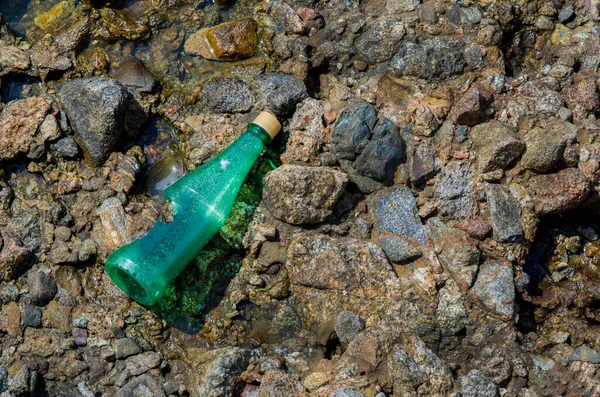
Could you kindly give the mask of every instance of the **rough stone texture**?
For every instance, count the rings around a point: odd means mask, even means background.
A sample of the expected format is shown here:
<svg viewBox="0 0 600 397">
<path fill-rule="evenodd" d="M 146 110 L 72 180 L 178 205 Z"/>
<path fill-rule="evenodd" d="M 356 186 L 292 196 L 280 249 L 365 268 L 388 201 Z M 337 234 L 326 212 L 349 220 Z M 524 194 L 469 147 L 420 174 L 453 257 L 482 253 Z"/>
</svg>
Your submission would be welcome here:
<svg viewBox="0 0 600 397">
<path fill-rule="evenodd" d="M 418 396 L 418 390 L 429 390 L 430 395 L 446 395 L 452 390 L 453 384 L 452 373 L 444 364 L 425 344 L 418 336 L 407 336 L 403 344 L 394 348 L 388 358 L 388 371 L 393 383 L 394 395 L 411 396 Z"/>
<path fill-rule="evenodd" d="M 357 101 L 348 103 L 341 112 L 332 130 L 332 143 L 333 153 L 340 159 L 354 160 L 359 153 L 367 146 L 377 119 L 377 113 L 374 107 L 366 102 Z"/>
<path fill-rule="evenodd" d="M 22 322 L 24 326 L 29 327 L 37 327 L 41 326 L 42 322 L 42 313 L 41 309 L 35 306 L 31 305 L 25 305 L 23 311 L 22 318 Z"/>
<path fill-rule="evenodd" d="M 110 154 L 114 149 L 124 129 L 125 119 L 127 112 L 127 95 L 125 90 L 119 83 L 114 80 L 103 77 L 96 77 L 74 80 L 60 85 L 57 92 L 67 114 L 71 125 L 76 130 L 76 140 L 83 150 L 86 160 L 94 164 L 100 164 L 107 160 Z"/>
<path fill-rule="evenodd" d="M 411 191 L 406 188 L 395 188 L 395 189 L 379 193 L 374 200 L 373 209 L 375 216 L 375 227 L 379 241 L 389 259 L 394 262 L 402 262 L 421 255 L 423 246 L 426 242 L 426 236 L 421 222 L 418 216 L 418 211 L 414 197 Z"/>
<path fill-rule="evenodd" d="M 375 127 L 370 141 L 356 160 L 356 167 L 359 174 L 376 180 L 385 182 L 390 181 L 393 177 L 398 165 L 406 160 L 406 145 L 399 133 L 399 129 L 393 122 L 388 119 L 382 119 Z"/>
<path fill-rule="evenodd" d="M 245 18 L 240 20 L 226 23 L 207 28 L 204 28 L 191 35 L 186 41 L 184 47 L 185 52 L 192 55 L 199 55 L 207 59 L 226 61 L 234 61 L 250 57 L 255 54 L 258 49 L 259 39 L 257 33 L 258 25 L 254 19 L 250 18 Z"/>
<path fill-rule="evenodd" d="M 477 278 L 472 290 L 486 307 L 493 312 L 505 316 L 512 316 L 514 311 L 514 301 L 515 297 L 512 267 L 510 263 L 497 261 L 490 259 L 483 263 L 480 268 Z"/>
<path fill-rule="evenodd" d="M 233 347 L 229 347 L 205 352 L 199 359 L 199 365 L 191 380 L 192 388 L 189 390 L 192 397 L 216 397 L 230 394 L 232 385 L 235 377 L 240 375 L 248 366 L 251 356 L 250 350 Z"/>
<path fill-rule="evenodd" d="M 335 391 L 331 393 L 328 397 L 366 397 L 363 393 L 353 390 L 345 388 L 343 388 Z"/>
<path fill-rule="evenodd" d="M 2 309 L 0 312 L 0 330 L 6 333 L 10 336 L 14 337 L 21 336 L 22 332 L 21 323 L 21 313 L 18 304 L 15 302 L 10 302 L 2 307 Z"/>
<path fill-rule="evenodd" d="M 148 93 L 153 91 L 156 86 L 157 82 L 156 78 L 149 72 L 141 61 L 134 57 L 127 57 L 121 61 L 115 73 L 114 78 L 126 87 L 132 88 L 140 92 Z"/>
<path fill-rule="evenodd" d="M 441 215 L 453 220 L 460 220 L 468 217 L 472 210 L 474 205 L 473 192 L 473 181 L 474 175 L 469 163 L 458 161 L 452 161 L 445 167 L 436 179 L 436 187 L 439 197 L 438 207 Z"/>
<path fill-rule="evenodd" d="M 245 112 L 251 109 L 254 104 L 254 93 L 250 86 L 240 79 L 230 78 L 217 78 L 212 80 L 203 87 L 203 92 L 210 106 L 215 110 L 219 112 L 226 112 L 230 113 Z"/>
<path fill-rule="evenodd" d="M 550 172 L 557 166 L 563 155 L 566 144 L 576 138 L 578 130 L 576 126 L 566 121 L 557 120 L 552 123 L 549 129 L 539 128 L 535 128 L 527 133 L 524 138 L 524 142 L 526 146 L 526 150 L 522 157 L 521 162 L 523 167 L 541 172 Z"/>
<path fill-rule="evenodd" d="M 291 163 L 298 162 L 314 165 L 319 165 L 320 161 L 318 157 L 322 147 L 327 141 L 329 137 L 325 130 L 324 119 L 324 108 L 318 100 L 311 98 L 306 98 L 298 107 L 292 118 L 289 127 L 290 130 L 285 152 L 282 154 L 282 158 Z"/>
<path fill-rule="evenodd" d="M 446 41 L 438 38 L 416 38 L 404 42 L 401 46 L 399 50 L 390 61 L 390 65 L 396 69 L 402 75 L 416 77 L 429 80 L 445 79 L 462 72 L 465 66 L 462 47 L 462 43 Z"/>
<path fill-rule="evenodd" d="M 116 359 L 124 359 L 130 356 L 140 353 L 141 349 L 135 341 L 129 338 L 122 338 L 115 341 L 113 345 L 114 350 Z"/>
<path fill-rule="evenodd" d="M 52 275 L 39 271 L 30 272 L 27 279 L 29 289 L 29 293 L 32 303 L 38 306 L 44 306 L 53 299 L 57 292 L 57 286 L 55 278 Z"/>
<path fill-rule="evenodd" d="M 467 90 L 463 96 L 458 99 L 452 108 L 450 115 L 453 121 L 457 124 L 461 125 L 474 126 L 483 120 L 485 116 L 484 111 L 488 103 L 491 102 L 491 92 L 482 86 L 473 86 Z"/>
<path fill-rule="evenodd" d="M 527 188 L 530 195 L 533 199 L 536 213 L 540 215 L 545 215 L 559 213 L 575 208 L 586 199 L 590 191 L 589 183 L 582 172 L 578 169 L 569 168 L 553 174 L 535 176 L 530 179 Z"/>
<path fill-rule="evenodd" d="M 488 172 L 500 169 L 504 169 L 510 165 L 523 151 L 525 147 L 524 143 L 515 136 L 515 132 L 510 126 L 495 120 L 482 124 L 480 124 L 472 128 L 470 132 L 471 139 L 477 151 L 480 172 Z"/>
<path fill-rule="evenodd" d="M 262 98 L 268 108 L 274 113 L 279 116 L 287 116 L 293 114 L 298 104 L 308 97 L 307 88 L 303 81 L 297 79 L 291 75 L 280 73 L 268 73 L 257 78 L 255 82 L 255 88 Z"/>
<path fill-rule="evenodd" d="M 412 11 L 416 10 L 419 6 L 421 2 L 420 0 L 386 0 L 386 11 L 391 14 L 406 12 Z"/>
<path fill-rule="evenodd" d="M 2 239 L 3 242 L 0 253 L 0 279 L 6 281 L 12 280 L 17 274 L 25 268 L 30 257 L 29 251 L 25 248 L 20 240 L 15 236 L 6 232 L 2 232 Z"/>
<path fill-rule="evenodd" d="M 32 97 L 12 102 L 2 109 L 0 116 L 0 161 L 7 160 L 14 158 L 20 154 L 28 152 L 33 144 L 37 142 L 43 143 L 44 141 L 38 132 L 38 128 L 43 122 L 50 107 L 44 99 L 39 97 Z"/>
<path fill-rule="evenodd" d="M 55 146 L 56 151 L 59 156 L 66 158 L 72 158 L 76 157 L 79 153 L 79 149 L 74 139 L 70 137 L 66 137 L 58 141 Z"/>
<path fill-rule="evenodd" d="M 118 397 L 139 397 L 137 396 L 146 397 L 164 397 L 166 396 L 164 391 L 160 384 L 151 376 L 147 374 L 140 375 L 127 383 L 119 390 Z"/>
<path fill-rule="evenodd" d="M 495 238 L 501 242 L 513 242 L 521 240 L 524 236 L 521 221 L 521 207 L 509 190 L 506 186 L 491 184 L 486 185 L 486 194 Z"/>
<path fill-rule="evenodd" d="M 464 397 L 496 397 L 499 395 L 497 386 L 479 370 L 473 369 L 468 374 L 461 377 L 462 393 Z"/>
<path fill-rule="evenodd" d="M 389 303 L 399 297 L 400 287 L 397 277 L 381 249 L 373 243 L 354 239 L 334 238 L 319 235 L 315 236 L 301 234 L 290 244 L 286 266 L 290 278 L 292 295 L 299 304 L 299 315 L 310 327 L 328 336 L 332 329 L 341 310 L 348 310 L 362 317 L 385 312 Z"/>
<path fill-rule="evenodd" d="M 469 288 L 472 284 L 476 275 L 480 258 L 480 252 L 475 243 L 466 232 L 458 229 L 449 228 L 441 232 L 440 238 L 435 241 L 436 250 L 439 252 L 439 259 L 445 264 L 457 283 L 465 290 Z"/>
<path fill-rule="evenodd" d="M 389 16 L 382 16 L 377 19 L 370 28 L 359 37 L 356 41 L 356 47 L 359 58 L 368 64 L 374 64 L 387 61 L 392 57 L 399 42 L 404 37 L 405 31 L 404 23 L 401 21 Z"/>
<path fill-rule="evenodd" d="M 478 353 L 478 357 L 475 363 L 478 369 L 493 382 L 497 384 L 501 384 L 510 378 L 513 372 L 513 368 L 510 357 L 503 348 L 493 344 L 485 345 Z"/>
<path fill-rule="evenodd" d="M 353 340 L 362 329 L 364 329 L 365 325 L 364 321 L 356 314 L 350 311 L 342 310 L 337 316 L 335 320 L 334 327 L 336 334 L 341 342 L 347 343 Z"/>
<path fill-rule="evenodd" d="M 579 361 L 586 362 L 594 364 L 600 364 L 600 353 L 592 349 L 587 345 L 583 345 L 574 350 L 570 357 L 570 361 Z"/>
<path fill-rule="evenodd" d="M 125 366 L 130 373 L 135 376 L 145 373 L 151 369 L 159 366 L 161 362 L 161 358 L 159 354 L 153 351 L 149 351 L 136 355 L 134 355 L 126 359 Z"/>
<path fill-rule="evenodd" d="M 324 167 L 312 167 L 293 165 L 285 165 L 267 174 L 264 180 L 263 195 L 264 204 L 274 216 L 291 224 L 312 224 L 324 221 L 332 212 L 333 207 L 341 195 L 348 180 L 346 174 Z"/>
<path fill-rule="evenodd" d="M 448 282 L 439 292 L 439 302 L 436 311 L 436 315 L 441 331 L 443 335 L 455 335 L 459 333 L 464 329 L 468 322 L 468 314 L 466 309 L 462 302 L 463 299 L 459 288 L 456 283 Z"/>
</svg>

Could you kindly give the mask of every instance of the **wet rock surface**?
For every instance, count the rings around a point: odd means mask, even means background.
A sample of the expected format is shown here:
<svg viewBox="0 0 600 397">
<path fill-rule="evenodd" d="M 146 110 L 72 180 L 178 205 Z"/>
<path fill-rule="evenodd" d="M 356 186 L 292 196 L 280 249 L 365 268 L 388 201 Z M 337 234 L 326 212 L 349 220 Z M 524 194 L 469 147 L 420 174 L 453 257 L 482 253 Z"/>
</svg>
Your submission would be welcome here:
<svg viewBox="0 0 600 397">
<path fill-rule="evenodd" d="M 598 188 L 600 184 L 598 61 L 598 8 L 595 1 L 422 1 L 414 0 L 312 1 L 68 1 L 50 0 L 42 2 L 0 1 L 0 347 L 0 394 L 10 396 L 332 396 L 336 397 L 443 396 L 597 396 L 600 357 Z M 272 110 L 284 126 L 248 176 L 225 226 L 175 281 L 155 307 L 144 307 L 129 299 L 106 275 L 103 264 L 112 251 L 146 233 L 157 219 L 169 220 L 162 194 L 167 185 L 210 159 L 238 137 L 257 113 Z"/>
</svg>

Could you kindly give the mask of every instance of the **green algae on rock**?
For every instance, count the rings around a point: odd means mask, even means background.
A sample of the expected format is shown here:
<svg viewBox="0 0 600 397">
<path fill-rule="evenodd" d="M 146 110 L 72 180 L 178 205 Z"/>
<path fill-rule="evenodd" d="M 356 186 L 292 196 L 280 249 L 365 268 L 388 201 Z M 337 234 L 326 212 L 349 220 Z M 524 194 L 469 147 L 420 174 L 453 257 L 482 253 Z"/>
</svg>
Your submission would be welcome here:
<svg viewBox="0 0 600 397">
<path fill-rule="evenodd" d="M 257 32 L 259 26 L 253 18 L 245 18 L 237 21 L 222 24 L 208 28 L 204 28 L 191 35 L 185 43 L 184 48 L 185 52 L 191 55 L 199 55 L 207 59 L 225 61 L 234 61 L 251 57 L 258 51 L 259 40 Z"/>
</svg>

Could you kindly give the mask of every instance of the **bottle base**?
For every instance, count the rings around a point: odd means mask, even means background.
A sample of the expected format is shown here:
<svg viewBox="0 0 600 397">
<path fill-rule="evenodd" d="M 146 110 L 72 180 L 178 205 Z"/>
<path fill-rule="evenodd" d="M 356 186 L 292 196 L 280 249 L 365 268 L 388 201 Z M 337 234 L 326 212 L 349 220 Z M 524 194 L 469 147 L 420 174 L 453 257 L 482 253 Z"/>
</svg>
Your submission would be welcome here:
<svg viewBox="0 0 600 397">
<path fill-rule="evenodd" d="M 106 271 L 109 276 L 117 286 L 133 299 L 139 303 L 146 306 L 152 306 L 158 300 L 157 296 L 149 291 L 130 274 L 124 269 L 118 266 L 114 266 L 106 265 Z"/>
</svg>

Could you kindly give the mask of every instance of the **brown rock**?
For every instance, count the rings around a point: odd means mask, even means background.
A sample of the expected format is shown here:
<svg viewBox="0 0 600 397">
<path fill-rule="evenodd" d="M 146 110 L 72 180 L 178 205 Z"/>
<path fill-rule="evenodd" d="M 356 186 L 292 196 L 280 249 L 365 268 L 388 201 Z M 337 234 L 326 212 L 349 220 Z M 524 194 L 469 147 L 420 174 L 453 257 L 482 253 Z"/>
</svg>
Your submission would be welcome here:
<svg viewBox="0 0 600 397">
<path fill-rule="evenodd" d="M 0 115 L 0 161 L 14 158 L 20 154 L 28 152 L 31 146 L 37 139 L 38 128 L 43 122 L 50 107 L 45 100 L 39 97 L 32 97 L 12 102 L 5 107 Z"/>
<path fill-rule="evenodd" d="M 535 210 L 538 215 L 543 215 L 559 213 L 575 208 L 587 198 L 590 190 L 589 183 L 582 172 L 578 169 L 570 168 L 551 174 L 535 176 L 530 179 L 527 189 L 534 202 Z"/>
<path fill-rule="evenodd" d="M 17 238 L 4 232 L 3 237 L 3 244 L 2 249 L 0 252 L 0 280 L 8 281 L 12 279 L 19 271 L 23 270 L 29 257 L 29 252 L 21 243 Z"/>
<path fill-rule="evenodd" d="M 491 225 L 487 222 L 480 218 L 469 218 L 464 220 L 457 225 L 458 228 L 468 233 L 470 236 L 479 240 L 483 240 L 491 233 L 492 229 Z"/>
<path fill-rule="evenodd" d="M 1 329 L 11 336 L 21 336 L 22 331 L 21 326 L 21 315 L 18 304 L 15 302 L 11 302 L 8 304 L 3 306 L 1 311 L 2 318 Z"/>
<path fill-rule="evenodd" d="M 319 155 L 322 146 L 330 138 L 326 132 L 323 120 L 324 109 L 318 100 L 311 98 L 306 98 L 298 107 L 290 123 L 290 127 L 289 138 L 286 145 L 286 150 L 282 156 L 285 162 L 296 163 L 296 162 L 314 165 L 320 165 Z"/>
<path fill-rule="evenodd" d="M 258 26 L 255 20 L 251 18 L 246 18 L 236 21 L 222 24 L 208 28 L 204 28 L 191 35 L 185 43 L 184 48 L 185 52 L 192 55 L 199 55 L 207 59 L 225 61 L 233 61 L 248 58 L 255 54 L 258 48 L 259 41 L 257 33 Z"/>
<path fill-rule="evenodd" d="M 54 328 L 66 333 L 71 331 L 71 307 L 65 306 L 58 302 L 53 299 L 48 305 L 43 314 L 43 326 L 46 328 Z"/>
<path fill-rule="evenodd" d="M 479 168 L 480 172 L 487 172 L 506 168 L 522 153 L 525 147 L 524 143 L 516 137 L 515 131 L 509 126 L 496 120 L 493 120 L 486 123 L 477 125 L 471 129 L 470 133 L 471 139 L 477 151 L 479 163 Z"/>
<path fill-rule="evenodd" d="M 461 97 L 457 101 L 452 108 L 450 115 L 455 123 L 461 125 L 473 126 L 480 122 L 484 116 L 485 107 L 491 102 L 492 95 L 490 91 L 480 85 L 478 86 L 473 86 Z"/>
<path fill-rule="evenodd" d="M 587 76 L 576 75 L 574 78 L 574 84 L 566 88 L 563 93 L 563 98 L 570 109 L 580 107 L 587 111 L 592 111 L 596 109 L 600 106 L 600 98 L 599 96 L 595 78 L 592 76 Z"/>
</svg>

